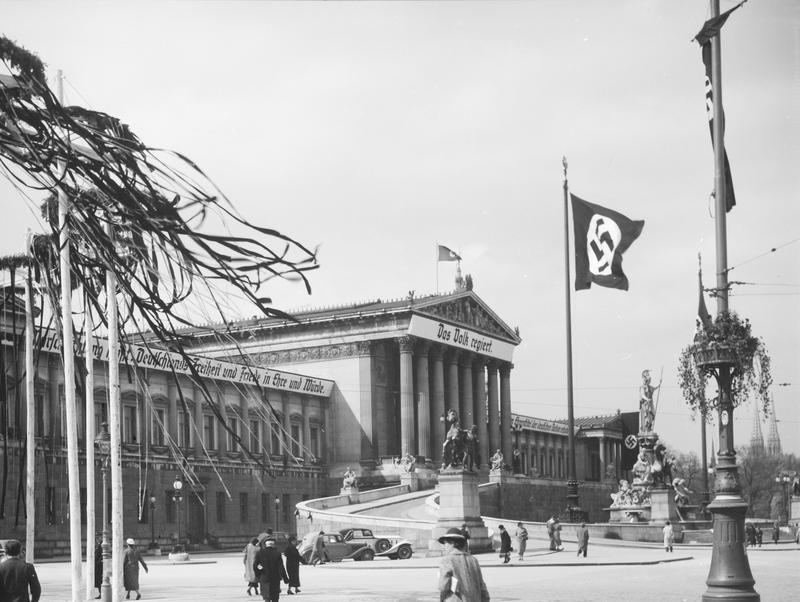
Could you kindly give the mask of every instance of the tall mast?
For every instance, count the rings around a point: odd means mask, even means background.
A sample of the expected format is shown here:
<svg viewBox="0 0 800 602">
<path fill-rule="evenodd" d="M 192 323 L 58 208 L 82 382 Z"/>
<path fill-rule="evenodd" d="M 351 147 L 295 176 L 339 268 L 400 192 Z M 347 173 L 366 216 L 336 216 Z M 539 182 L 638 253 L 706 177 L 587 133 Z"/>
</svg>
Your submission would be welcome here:
<svg viewBox="0 0 800 602">
<path fill-rule="evenodd" d="M 26 512 L 26 561 L 32 563 L 34 559 L 35 543 L 35 467 L 36 450 L 35 427 L 36 422 L 35 413 L 35 380 L 33 348 L 34 344 L 34 321 L 33 317 L 34 305 L 31 277 L 32 245 L 32 235 L 29 229 L 26 238 L 26 252 L 29 258 L 25 280 L 25 362 L 26 384 L 26 494 L 25 498 Z"/>
</svg>

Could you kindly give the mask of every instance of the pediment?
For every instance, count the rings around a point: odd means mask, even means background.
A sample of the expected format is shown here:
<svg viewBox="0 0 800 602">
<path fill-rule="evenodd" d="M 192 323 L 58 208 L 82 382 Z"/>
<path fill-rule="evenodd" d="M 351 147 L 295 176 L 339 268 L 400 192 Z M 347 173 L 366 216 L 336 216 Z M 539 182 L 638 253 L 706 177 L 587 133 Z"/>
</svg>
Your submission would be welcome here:
<svg viewBox="0 0 800 602">
<path fill-rule="evenodd" d="M 427 316 L 446 321 L 455 325 L 462 325 L 490 336 L 503 339 L 518 344 L 521 340 L 517 332 L 505 324 L 473 291 L 467 291 L 450 296 L 445 301 L 439 296 L 435 301 L 417 303 L 414 308 L 415 312 Z"/>
</svg>

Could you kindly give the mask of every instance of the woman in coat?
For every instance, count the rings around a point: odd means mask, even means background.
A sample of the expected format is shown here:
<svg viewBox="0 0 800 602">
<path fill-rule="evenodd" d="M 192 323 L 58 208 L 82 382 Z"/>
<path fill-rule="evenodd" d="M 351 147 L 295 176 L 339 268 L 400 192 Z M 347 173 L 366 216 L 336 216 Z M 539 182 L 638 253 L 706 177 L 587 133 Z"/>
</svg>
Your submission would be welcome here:
<svg viewBox="0 0 800 602">
<path fill-rule="evenodd" d="M 128 546 L 125 551 L 123 562 L 123 581 L 126 592 L 126 599 L 130 599 L 130 591 L 136 591 L 136 601 L 142 597 L 139 591 L 139 563 L 148 573 L 148 568 L 140 553 L 136 548 L 134 540 L 130 538 L 125 541 Z"/>
<path fill-rule="evenodd" d="M 674 531 L 673 527 L 670 522 L 671 521 L 666 521 L 665 525 L 663 528 L 663 542 L 666 552 L 673 552 L 674 535 Z"/>
<path fill-rule="evenodd" d="M 438 583 L 439 600 L 446 602 L 490 602 L 490 596 L 483 578 L 478 560 L 469 554 L 466 550 L 466 540 L 458 528 L 450 528 L 448 532 L 437 540 L 443 545 L 443 555 L 439 564 Z"/>
<path fill-rule="evenodd" d="M 256 595 L 259 595 L 258 585 L 258 581 L 255 575 L 254 566 L 255 557 L 259 549 L 258 542 L 258 538 L 254 537 L 251 541 L 247 543 L 243 551 L 243 562 L 245 567 L 244 574 L 244 579 L 248 582 L 247 591 L 247 595 L 252 595 L 252 591 L 254 590 Z"/>
<path fill-rule="evenodd" d="M 502 524 L 498 526 L 500 534 L 501 545 L 499 554 L 501 558 L 504 558 L 503 563 L 507 563 L 510 561 L 511 545 L 511 540 L 509 534 Z"/>
<path fill-rule="evenodd" d="M 286 560 L 285 565 L 288 578 L 288 588 L 287 593 L 291 595 L 300 592 L 299 566 L 303 562 L 296 545 L 297 541 L 294 535 L 288 536 L 288 544 L 284 552 Z"/>
</svg>

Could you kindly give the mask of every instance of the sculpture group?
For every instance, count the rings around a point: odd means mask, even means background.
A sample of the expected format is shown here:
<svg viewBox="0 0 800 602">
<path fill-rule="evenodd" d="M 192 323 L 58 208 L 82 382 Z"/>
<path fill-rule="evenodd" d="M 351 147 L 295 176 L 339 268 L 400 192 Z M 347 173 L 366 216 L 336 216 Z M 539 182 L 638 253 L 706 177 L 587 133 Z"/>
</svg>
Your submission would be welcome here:
<svg viewBox="0 0 800 602">
<path fill-rule="evenodd" d="M 471 471 L 480 464 L 480 459 L 477 454 L 478 446 L 477 426 L 473 425 L 470 429 L 461 429 L 458 416 L 454 409 L 449 409 L 445 417 L 446 425 L 446 435 L 442 450 L 442 470 L 460 468 L 467 471 Z"/>
</svg>

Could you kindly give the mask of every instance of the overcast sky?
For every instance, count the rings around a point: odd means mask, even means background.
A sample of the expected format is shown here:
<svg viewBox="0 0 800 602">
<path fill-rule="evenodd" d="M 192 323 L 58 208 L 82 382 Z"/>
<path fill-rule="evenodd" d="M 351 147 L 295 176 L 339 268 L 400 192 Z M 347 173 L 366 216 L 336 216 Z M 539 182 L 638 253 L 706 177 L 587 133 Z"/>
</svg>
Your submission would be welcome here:
<svg viewBox="0 0 800 602">
<path fill-rule="evenodd" d="M 656 382 L 664 369 L 655 430 L 677 449 L 699 451 L 699 424 L 691 422 L 676 383 L 677 355 L 692 339 L 697 305 L 697 254 L 702 253 L 707 287 L 715 284 L 714 224 L 709 196 L 713 185 L 713 160 L 704 102 L 704 72 L 697 44 L 690 41 L 710 15 L 703 0 L 529 1 L 525 2 L 357 3 L 166 2 L 152 3 L 4 2 L 1 33 L 41 56 L 52 76 L 58 68 L 65 74 L 65 100 L 124 119 L 146 144 L 182 151 L 201 166 L 248 219 L 320 248 L 320 270 L 312 274 L 312 296 L 296 284 L 274 284 L 267 292 L 281 310 L 402 297 L 452 289 L 455 264 L 434 262 L 437 242 L 462 254 L 462 269 L 473 276 L 475 292 L 511 326 L 518 326 L 523 340 L 514 357 L 511 404 L 514 411 L 545 418 L 566 417 L 566 361 L 562 155 L 568 159 L 571 192 L 645 222 L 643 233 L 624 256 L 629 292 L 597 288 L 572 294 L 575 400 L 576 416 L 637 410 L 641 370 L 649 367 Z M 753 0 L 732 15 L 723 31 L 723 97 L 727 120 L 726 139 L 738 204 L 728 216 L 728 260 L 735 285 L 729 306 L 749 318 L 772 354 L 775 400 L 783 449 L 800 453 L 800 261 L 800 169 L 800 3 L 783 0 Z M 0 254 L 20 252 L 26 227 L 40 231 L 33 192 L 27 200 L 3 181 Z M 754 406 L 748 403 L 735 412 L 737 447 L 749 442 Z"/>
</svg>

